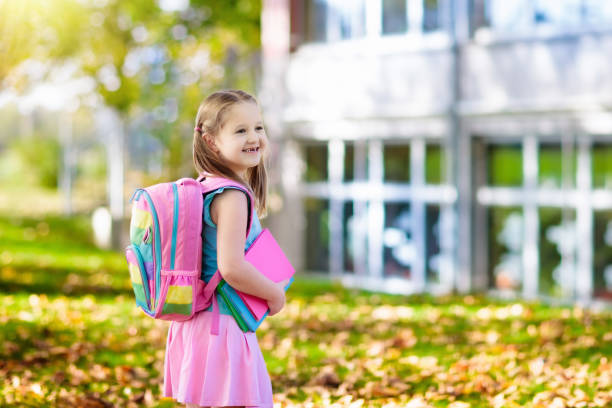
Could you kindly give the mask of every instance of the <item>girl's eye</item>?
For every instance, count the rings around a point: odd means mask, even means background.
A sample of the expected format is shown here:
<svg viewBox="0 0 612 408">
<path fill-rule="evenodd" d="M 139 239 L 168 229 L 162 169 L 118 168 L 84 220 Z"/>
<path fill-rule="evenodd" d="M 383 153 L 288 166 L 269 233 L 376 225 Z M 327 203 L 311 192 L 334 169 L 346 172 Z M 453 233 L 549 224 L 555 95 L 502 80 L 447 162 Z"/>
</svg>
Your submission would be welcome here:
<svg viewBox="0 0 612 408">
<path fill-rule="evenodd" d="M 263 130 L 263 127 L 260 126 L 255 129 L 259 131 Z"/>
<path fill-rule="evenodd" d="M 236 132 L 238 133 L 242 133 L 246 131 L 245 129 L 240 129 Z"/>
</svg>

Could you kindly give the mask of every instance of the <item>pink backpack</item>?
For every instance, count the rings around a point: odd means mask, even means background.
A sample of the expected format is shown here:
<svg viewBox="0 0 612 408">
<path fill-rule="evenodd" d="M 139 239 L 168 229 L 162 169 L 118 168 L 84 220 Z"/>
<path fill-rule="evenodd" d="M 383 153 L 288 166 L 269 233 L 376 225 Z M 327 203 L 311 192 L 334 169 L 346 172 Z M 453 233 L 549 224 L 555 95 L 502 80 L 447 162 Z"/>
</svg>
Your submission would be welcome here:
<svg viewBox="0 0 612 408">
<path fill-rule="evenodd" d="M 192 318 L 195 313 L 205 309 L 213 304 L 214 319 L 213 328 L 218 326 L 218 309 L 216 302 L 215 289 L 221 278 L 218 270 L 208 284 L 201 280 L 203 195 L 218 188 L 231 186 L 246 192 L 249 198 L 249 216 L 247 237 L 250 230 L 253 198 L 249 191 L 243 186 L 232 180 L 208 176 L 202 183 L 187 177 L 174 182 L 162 183 L 145 188 L 137 189 L 131 199 L 133 204 L 130 228 L 130 244 L 126 249 L 126 256 L 132 285 L 136 299 L 136 304 L 149 316 L 163 320 L 184 321 Z"/>
</svg>

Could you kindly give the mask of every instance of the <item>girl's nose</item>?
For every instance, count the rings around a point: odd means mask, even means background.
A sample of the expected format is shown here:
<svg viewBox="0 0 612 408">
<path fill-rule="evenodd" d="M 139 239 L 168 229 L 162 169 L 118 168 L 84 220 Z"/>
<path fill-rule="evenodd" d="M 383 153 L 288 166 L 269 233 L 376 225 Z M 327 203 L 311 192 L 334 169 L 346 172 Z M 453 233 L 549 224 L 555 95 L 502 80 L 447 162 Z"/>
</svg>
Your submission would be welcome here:
<svg viewBox="0 0 612 408">
<path fill-rule="evenodd" d="M 259 137 L 259 136 L 256 131 L 251 131 L 249 132 L 248 133 L 248 141 L 257 141 Z"/>
</svg>

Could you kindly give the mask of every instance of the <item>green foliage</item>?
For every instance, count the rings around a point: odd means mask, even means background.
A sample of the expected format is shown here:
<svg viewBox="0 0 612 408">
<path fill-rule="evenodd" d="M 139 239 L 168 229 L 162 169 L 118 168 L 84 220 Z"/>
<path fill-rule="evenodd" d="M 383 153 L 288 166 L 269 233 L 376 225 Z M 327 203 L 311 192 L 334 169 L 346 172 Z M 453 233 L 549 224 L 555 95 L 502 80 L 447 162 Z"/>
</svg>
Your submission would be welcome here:
<svg viewBox="0 0 612 408">
<path fill-rule="evenodd" d="M 74 56 L 81 46 L 79 39 L 84 28 L 88 26 L 89 16 L 81 3 L 74 0 L 52 0 L 48 1 L 28 0 L 13 1 L 9 0 L 0 0 L 0 35 L 3 40 L 0 43 L 0 53 L 3 57 L 0 61 L 0 85 L 10 85 L 19 89 L 27 88 L 30 79 L 22 73 L 13 72 L 21 63 L 31 58 L 43 60 L 47 59 L 47 63 L 54 63 L 58 59 Z"/>
<path fill-rule="evenodd" d="M 77 169 L 77 176 L 82 178 L 87 181 L 100 180 L 105 180 L 107 172 L 106 150 L 101 146 L 97 146 L 93 148 L 85 150 L 79 153 L 79 159 Z"/>
<path fill-rule="evenodd" d="M 158 138 L 170 153 L 165 164 L 170 168 L 169 178 L 183 162 L 190 161 L 187 149 L 175 145 L 189 145 L 191 132 L 185 131 L 183 124 L 191 123 L 201 101 L 208 93 L 219 88 L 239 87 L 253 92 L 255 87 L 255 66 L 253 57 L 260 44 L 260 1 L 240 0 L 226 1 L 192 0 L 186 10 L 173 12 L 162 10 L 157 0 L 118 1 L 110 0 L 97 2 L 76 0 L 22 1 L 0 0 L 0 34 L 4 40 L 0 44 L 0 85 L 22 91 L 53 76 L 53 70 L 70 61 L 80 66 L 75 76 L 88 76 L 96 82 L 96 91 L 107 105 L 117 110 L 126 122 L 147 116 L 144 130 Z M 37 75 L 31 75 L 19 65 L 30 59 L 42 62 L 45 69 Z M 194 65 L 193 61 L 204 56 L 205 61 Z M 169 101 L 175 106 L 168 109 Z"/>
<path fill-rule="evenodd" d="M 0 81 L 4 81 L 10 71 L 14 69 L 17 65 L 30 57 L 38 39 L 35 29 L 37 21 L 35 15 L 28 19 L 29 7 L 32 2 L 26 0 L 18 2 L 7 0 L 0 0 L 0 35 L 2 39 L 0 42 L 0 55 L 2 55 L 2 59 L 0 63 Z"/>
<path fill-rule="evenodd" d="M 37 185 L 42 187 L 53 188 L 57 187 L 58 175 L 60 167 L 60 155 L 61 151 L 59 143 L 54 139 L 38 135 L 21 139 L 17 139 L 11 142 L 7 150 L 2 153 L 4 165 L 0 166 L 0 178 L 4 179 L 15 184 L 28 184 Z"/>
</svg>

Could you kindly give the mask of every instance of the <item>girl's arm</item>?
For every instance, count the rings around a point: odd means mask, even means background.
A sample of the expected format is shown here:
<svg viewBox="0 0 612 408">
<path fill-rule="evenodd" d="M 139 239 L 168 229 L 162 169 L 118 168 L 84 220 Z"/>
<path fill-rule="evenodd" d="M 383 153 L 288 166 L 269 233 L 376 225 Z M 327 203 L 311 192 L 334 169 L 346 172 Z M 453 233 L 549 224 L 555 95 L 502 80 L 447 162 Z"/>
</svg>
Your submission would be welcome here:
<svg viewBox="0 0 612 408">
<path fill-rule="evenodd" d="M 211 206 L 211 218 L 217 226 L 217 259 L 219 270 L 223 278 L 234 288 L 245 293 L 251 294 L 267 300 L 270 307 L 270 315 L 275 314 L 284 304 L 285 296 L 284 287 L 287 282 L 275 283 L 263 275 L 251 264 L 245 260 L 244 256 L 247 222 L 247 197 L 243 192 L 233 189 L 229 189 L 214 197 Z"/>
</svg>

